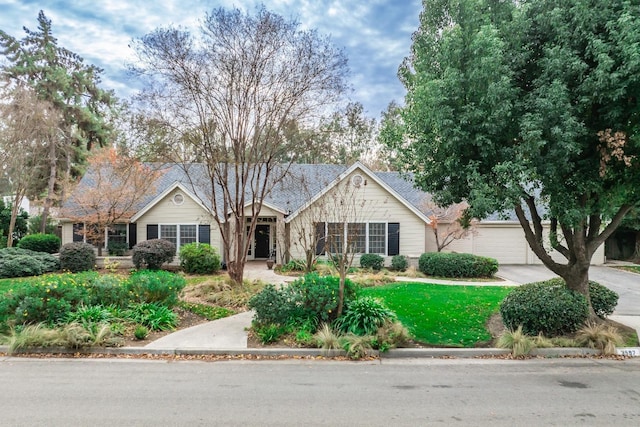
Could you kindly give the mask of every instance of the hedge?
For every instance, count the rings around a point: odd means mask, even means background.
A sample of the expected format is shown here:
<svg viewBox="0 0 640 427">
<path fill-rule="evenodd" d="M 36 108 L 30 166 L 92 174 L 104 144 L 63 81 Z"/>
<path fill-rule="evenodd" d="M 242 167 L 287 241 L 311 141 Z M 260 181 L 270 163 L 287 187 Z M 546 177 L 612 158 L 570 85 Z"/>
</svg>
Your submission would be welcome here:
<svg viewBox="0 0 640 427">
<path fill-rule="evenodd" d="M 462 278 L 491 277 L 498 271 L 498 261 L 492 258 L 484 257 L 463 253 L 452 253 L 435 252 L 431 253 L 423 253 L 419 259 L 419 270 L 423 273 L 430 276 Z"/>
</svg>

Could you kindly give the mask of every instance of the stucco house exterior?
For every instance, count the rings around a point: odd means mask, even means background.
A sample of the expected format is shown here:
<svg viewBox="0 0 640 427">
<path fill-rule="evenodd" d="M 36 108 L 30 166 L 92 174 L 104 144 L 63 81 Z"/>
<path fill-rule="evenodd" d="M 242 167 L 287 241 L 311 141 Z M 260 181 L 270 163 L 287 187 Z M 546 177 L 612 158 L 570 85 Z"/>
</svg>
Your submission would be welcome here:
<svg viewBox="0 0 640 427">
<path fill-rule="evenodd" d="M 324 256 L 328 244 L 339 245 L 355 237 L 356 253 L 378 253 L 389 262 L 392 256 L 400 254 L 415 259 L 422 253 L 436 250 L 435 240 L 430 226 L 429 213 L 423 203 L 427 194 L 413 187 L 412 182 L 396 172 L 375 172 L 357 161 L 354 165 L 292 164 L 286 179 L 276 184 L 264 200 L 257 219 L 257 225 L 247 257 L 248 261 L 275 258 L 278 263 L 289 259 L 304 258 L 305 251 L 312 243 L 317 255 Z M 194 242 L 209 243 L 223 253 L 221 234 L 214 216 L 220 214 L 222 208 L 212 206 L 210 194 L 212 190 L 205 185 L 193 184 L 198 180 L 189 179 L 180 165 L 167 165 L 153 187 L 155 191 L 139 203 L 134 214 L 126 221 L 109 230 L 105 245 L 110 241 L 126 242 L 131 248 L 138 242 L 159 237 L 172 241 L 179 250 L 182 245 Z M 540 262 L 529 248 L 518 221 L 496 217 L 479 223 L 475 233 L 446 247 L 445 251 L 465 252 L 496 258 L 501 264 L 536 264 Z M 63 244 L 86 239 L 84 231 L 88 224 L 74 222 L 61 218 Z M 604 250 L 594 256 L 593 262 L 597 264 L 604 262 Z M 190 173 L 197 174 L 202 165 L 194 164 Z M 251 206 L 246 206 L 246 216 L 251 216 Z"/>
</svg>

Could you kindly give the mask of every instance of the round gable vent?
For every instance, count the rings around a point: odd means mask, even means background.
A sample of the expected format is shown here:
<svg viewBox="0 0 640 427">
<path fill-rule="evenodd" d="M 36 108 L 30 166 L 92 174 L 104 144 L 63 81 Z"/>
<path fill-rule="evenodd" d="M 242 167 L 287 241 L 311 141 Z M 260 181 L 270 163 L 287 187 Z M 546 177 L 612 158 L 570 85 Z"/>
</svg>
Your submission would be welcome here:
<svg viewBox="0 0 640 427">
<path fill-rule="evenodd" d="M 182 205 L 184 201 L 184 196 L 180 193 L 176 193 L 173 197 L 173 203 L 176 205 Z"/>
<path fill-rule="evenodd" d="M 353 175 L 351 179 L 351 183 L 357 188 L 359 188 L 362 184 L 364 180 L 362 176 L 363 175 L 357 174 L 355 175 Z"/>
</svg>

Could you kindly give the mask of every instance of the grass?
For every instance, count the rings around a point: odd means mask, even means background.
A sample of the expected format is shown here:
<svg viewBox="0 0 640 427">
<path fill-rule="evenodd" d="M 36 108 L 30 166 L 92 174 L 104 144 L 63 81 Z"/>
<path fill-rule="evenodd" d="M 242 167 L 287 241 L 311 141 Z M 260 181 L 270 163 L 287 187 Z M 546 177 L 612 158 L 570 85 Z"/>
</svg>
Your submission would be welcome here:
<svg viewBox="0 0 640 427">
<path fill-rule="evenodd" d="M 363 289 L 361 295 L 381 298 L 387 306 L 396 312 L 398 318 L 409 330 L 416 341 L 435 346 L 472 347 L 478 343 L 486 343 L 492 339 L 485 325 L 490 316 L 499 309 L 499 304 L 513 288 L 489 286 L 454 286 L 417 283 L 400 283 Z"/>
<path fill-rule="evenodd" d="M 640 274 L 640 266 L 636 265 L 626 265 L 624 266 L 616 266 L 615 268 L 631 272 Z"/>
</svg>

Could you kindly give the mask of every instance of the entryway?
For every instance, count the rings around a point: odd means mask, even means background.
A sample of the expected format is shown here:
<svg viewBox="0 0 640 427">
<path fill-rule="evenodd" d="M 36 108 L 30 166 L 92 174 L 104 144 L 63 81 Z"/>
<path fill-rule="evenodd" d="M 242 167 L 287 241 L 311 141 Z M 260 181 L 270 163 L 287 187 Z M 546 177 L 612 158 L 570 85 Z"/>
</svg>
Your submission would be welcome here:
<svg viewBox="0 0 640 427">
<path fill-rule="evenodd" d="M 269 258 L 270 254 L 270 224 L 257 224 L 255 231 L 255 249 L 254 258 L 265 258 L 263 259 Z"/>
</svg>

